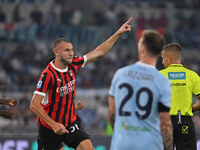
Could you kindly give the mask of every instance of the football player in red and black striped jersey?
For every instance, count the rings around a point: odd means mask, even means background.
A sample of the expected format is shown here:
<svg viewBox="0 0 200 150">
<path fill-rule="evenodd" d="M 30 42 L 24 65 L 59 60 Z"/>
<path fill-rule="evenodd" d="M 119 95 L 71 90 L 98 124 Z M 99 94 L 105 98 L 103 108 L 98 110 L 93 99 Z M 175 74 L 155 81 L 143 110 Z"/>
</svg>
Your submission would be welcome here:
<svg viewBox="0 0 200 150">
<path fill-rule="evenodd" d="M 55 60 L 52 60 L 47 66 L 42 73 L 39 80 L 30 105 L 30 108 L 38 117 L 37 121 L 38 125 L 38 150 L 58 150 L 61 146 L 63 142 L 70 147 L 79 150 L 92 150 L 94 149 L 90 140 L 89 136 L 80 125 L 80 120 L 75 111 L 75 104 L 74 104 L 76 84 L 76 77 L 77 71 L 80 67 L 84 67 L 86 63 L 87 64 L 107 54 L 117 40 L 123 32 L 131 31 L 131 27 L 129 24 L 132 19 L 132 16 L 128 21 L 123 24 L 120 29 L 107 40 L 92 51 L 82 57 L 78 57 L 74 56 L 73 47 L 72 43 L 68 39 L 62 38 L 55 41 L 53 47 L 55 56 Z"/>
</svg>

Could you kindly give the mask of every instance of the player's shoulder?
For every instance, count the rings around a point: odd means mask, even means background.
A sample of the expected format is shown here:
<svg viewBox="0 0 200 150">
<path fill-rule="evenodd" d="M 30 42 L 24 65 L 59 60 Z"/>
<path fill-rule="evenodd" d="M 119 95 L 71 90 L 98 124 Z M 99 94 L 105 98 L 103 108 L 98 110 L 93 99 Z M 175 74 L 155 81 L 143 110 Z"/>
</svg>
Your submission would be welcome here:
<svg viewBox="0 0 200 150">
<path fill-rule="evenodd" d="M 73 56 L 73 59 L 77 59 L 81 57 L 78 56 Z"/>
<path fill-rule="evenodd" d="M 185 73 L 188 78 L 198 78 L 199 76 L 196 72 L 183 66 L 180 71 Z"/>
<path fill-rule="evenodd" d="M 116 72 L 118 74 L 120 74 L 132 68 L 133 68 L 134 64 L 130 65 L 128 65 L 118 69 Z"/>
<path fill-rule="evenodd" d="M 169 68 L 167 68 L 159 70 L 160 73 L 163 74 L 169 71 Z"/>
<path fill-rule="evenodd" d="M 193 75 L 197 75 L 198 74 L 194 71 L 187 68 L 183 67 L 186 73 L 189 73 Z"/>
<path fill-rule="evenodd" d="M 195 71 L 191 70 L 186 68 L 187 72 L 186 70 L 187 77 L 191 78 L 191 76 L 194 80 L 198 79 L 198 81 L 200 77 L 199 76 Z"/>
<path fill-rule="evenodd" d="M 164 82 L 170 82 L 167 77 L 168 70 L 166 69 L 168 68 L 164 69 L 163 69 L 158 72 L 157 77 L 157 81 L 161 83 Z"/>
<path fill-rule="evenodd" d="M 52 75 L 52 71 L 50 65 L 46 65 L 48 66 L 42 71 L 42 75 L 45 75 L 43 74 L 48 75 Z"/>
<path fill-rule="evenodd" d="M 165 80 L 166 78 L 168 80 L 165 75 L 168 71 L 167 72 L 167 68 L 165 69 L 163 69 L 158 71 L 158 75 L 160 78 Z"/>
<path fill-rule="evenodd" d="M 165 75 L 160 72 L 159 71 L 157 76 L 161 79 L 159 80 L 164 80 L 169 81 Z"/>
<path fill-rule="evenodd" d="M 114 80 L 119 80 L 117 79 L 121 78 L 124 73 L 125 71 L 126 73 L 126 71 L 129 67 L 130 66 L 127 66 L 120 68 L 117 70 L 116 71 L 114 74 L 114 78 L 113 76 Z"/>
<path fill-rule="evenodd" d="M 85 59 L 84 56 L 74 56 L 72 60 L 72 64 L 71 62 L 70 66 L 76 66 L 84 63 Z"/>
<path fill-rule="evenodd" d="M 72 62 L 82 60 L 84 59 L 84 56 L 74 56 Z"/>
<path fill-rule="evenodd" d="M 155 77 L 156 80 L 153 81 L 155 81 L 155 85 L 156 85 L 158 91 L 163 91 L 164 88 L 165 90 L 164 91 L 171 89 L 171 83 L 169 79 L 165 76 L 159 72 L 158 72 L 156 76 Z"/>
<path fill-rule="evenodd" d="M 168 78 L 168 72 L 169 72 L 168 68 L 164 69 L 163 69 L 159 71 L 159 74 L 161 75 L 161 79 L 164 75 L 165 78 Z"/>
</svg>

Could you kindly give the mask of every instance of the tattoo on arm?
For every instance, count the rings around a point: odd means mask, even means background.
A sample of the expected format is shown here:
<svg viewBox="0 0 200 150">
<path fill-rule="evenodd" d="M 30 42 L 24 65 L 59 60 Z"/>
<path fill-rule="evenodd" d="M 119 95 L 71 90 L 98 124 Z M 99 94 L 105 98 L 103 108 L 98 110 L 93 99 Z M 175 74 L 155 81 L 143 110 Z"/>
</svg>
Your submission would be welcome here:
<svg viewBox="0 0 200 150">
<path fill-rule="evenodd" d="M 160 115 L 161 126 L 161 130 L 164 144 L 166 150 L 173 150 L 173 137 L 172 126 L 170 118 L 163 114 L 164 115 Z"/>
</svg>

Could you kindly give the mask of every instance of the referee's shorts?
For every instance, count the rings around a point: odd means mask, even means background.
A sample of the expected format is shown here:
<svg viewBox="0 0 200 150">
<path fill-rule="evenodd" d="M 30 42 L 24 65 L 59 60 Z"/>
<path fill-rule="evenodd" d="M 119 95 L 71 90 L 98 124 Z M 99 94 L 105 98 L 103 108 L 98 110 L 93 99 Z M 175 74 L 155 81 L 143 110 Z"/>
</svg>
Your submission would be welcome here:
<svg viewBox="0 0 200 150">
<path fill-rule="evenodd" d="M 173 127 L 173 141 L 175 147 L 176 145 L 176 150 L 195 150 L 197 149 L 196 140 L 196 136 L 194 124 L 191 116 L 181 116 L 181 123 L 182 124 L 178 123 L 178 117 L 176 116 L 171 116 L 171 119 Z"/>
</svg>

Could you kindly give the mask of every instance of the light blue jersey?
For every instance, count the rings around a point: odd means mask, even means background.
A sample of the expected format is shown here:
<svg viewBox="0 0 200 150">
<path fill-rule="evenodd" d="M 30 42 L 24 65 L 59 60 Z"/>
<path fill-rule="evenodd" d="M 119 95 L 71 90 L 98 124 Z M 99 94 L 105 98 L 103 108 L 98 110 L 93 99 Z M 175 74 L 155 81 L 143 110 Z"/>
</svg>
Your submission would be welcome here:
<svg viewBox="0 0 200 150">
<path fill-rule="evenodd" d="M 115 74 L 110 88 L 109 94 L 115 98 L 116 116 L 111 146 L 111 150 L 163 150 L 163 142 L 161 133 L 160 128 L 160 121 L 158 109 L 158 104 L 160 103 L 170 108 L 171 96 L 171 90 L 170 81 L 158 72 L 156 68 L 150 65 L 138 62 L 137 63 L 123 68 L 118 70 Z"/>
</svg>

